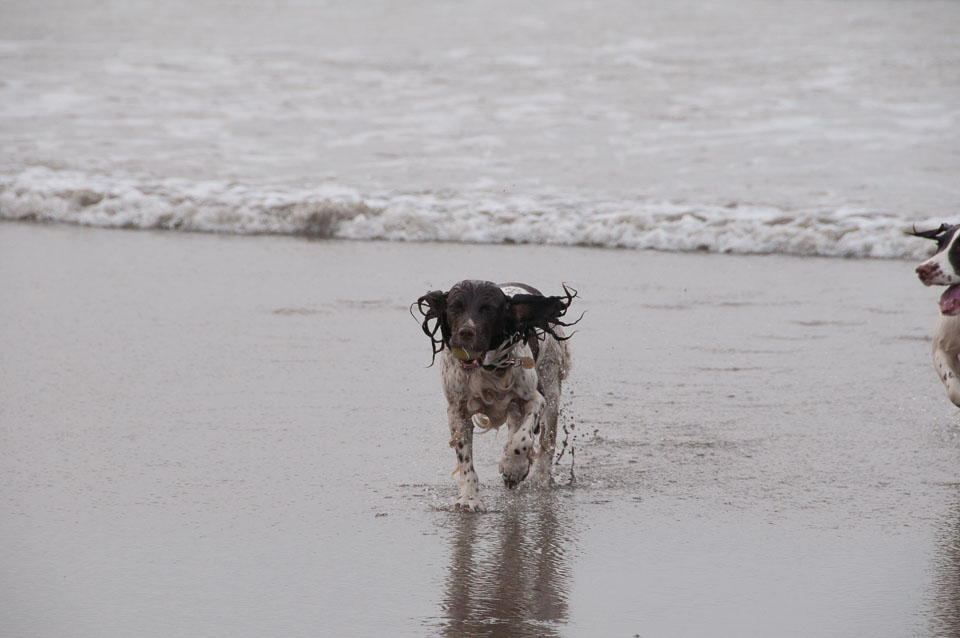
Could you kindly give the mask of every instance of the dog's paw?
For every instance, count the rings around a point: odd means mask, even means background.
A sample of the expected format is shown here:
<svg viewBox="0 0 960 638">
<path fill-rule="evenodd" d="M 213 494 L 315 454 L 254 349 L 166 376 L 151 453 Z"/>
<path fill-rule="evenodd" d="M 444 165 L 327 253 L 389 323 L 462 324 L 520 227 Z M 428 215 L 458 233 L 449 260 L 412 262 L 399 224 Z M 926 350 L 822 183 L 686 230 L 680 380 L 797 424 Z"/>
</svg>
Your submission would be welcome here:
<svg viewBox="0 0 960 638">
<path fill-rule="evenodd" d="M 499 466 L 499 470 L 503 477 L 504 483 L 507 488 L 513 488 L 526 478 L 530 470 L 531 464 L 529 456 L 520 452 L 519 448 L 513 453 L 506 451 L 501 459 Z"/>
<path fill-rule="evenodd" d="M 460 496 L 454 506 L 454 511 L 467 512 L 485 512 L 485 507 L 481 500 L 477 497 Z"/>
</svg>

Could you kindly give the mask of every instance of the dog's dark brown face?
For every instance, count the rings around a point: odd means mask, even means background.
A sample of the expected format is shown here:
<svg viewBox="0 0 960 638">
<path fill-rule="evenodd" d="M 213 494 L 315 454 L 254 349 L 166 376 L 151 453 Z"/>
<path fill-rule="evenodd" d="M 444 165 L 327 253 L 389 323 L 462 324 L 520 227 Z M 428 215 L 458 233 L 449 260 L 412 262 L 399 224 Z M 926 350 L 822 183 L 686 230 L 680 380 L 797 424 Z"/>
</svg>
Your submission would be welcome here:
<svg viewBox="0 0 960 638">
<path fill-rule="evenodd" d="M 511 334 L 518 329 L 507 297 L 499 286 L 491 282 L 483 281 L 462 281 L 448 291 L 446 299 L 446 316 L 450 331 L 448 345 L 454 349 L 459 348 L 465 351 L 467 358 L 460 360 L 460 365 L 463 369 L 472 370 L 480 367 L 486 351 L 498 347 Z"/>
<path fill-rule="evenodd" d="M 521 284 L 511 284 L 509 289 L 528 290 L 532 293 L 507 296 L 500 285 L 488 281 L 466 280 L 455 284 L 448 292 L 432 291 L 419 298 L 415 304 L 424 318 L 422 326 L 424 332 L 432 341 L 434 358 L 446 347 L 456 352 L 462 369 L 475 370 L 481 366 L 485 352 L 496 348 L 512 337 L 533 338 L 539 331 L 548 332 L 559 338 L 553 331 L 554 325 L 568 326 L 561 319 L 576 294 L 575 290 L 564 288 L 565 295 L 546 297 L 536 293 L 529 287 L 517 288 Z"/>
</svg>

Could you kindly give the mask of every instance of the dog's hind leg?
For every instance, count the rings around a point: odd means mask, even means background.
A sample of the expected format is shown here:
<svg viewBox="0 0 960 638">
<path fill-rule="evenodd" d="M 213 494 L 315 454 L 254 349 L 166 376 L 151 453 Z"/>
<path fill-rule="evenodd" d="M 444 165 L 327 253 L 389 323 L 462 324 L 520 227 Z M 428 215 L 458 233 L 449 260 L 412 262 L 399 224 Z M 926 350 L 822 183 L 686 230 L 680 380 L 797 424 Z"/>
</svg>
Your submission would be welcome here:
<svg viewBox="0 0 960 638">
<path fill-rule="evenodd" d="M 541 392 L 546 402 L 544 408 L 539 427 L 534 433 L 539 435 L 540 450 L 534 466 L 534 479 L 543 486 L 551 483 L 551 473 L 556 447 L 562 381 L 566 376 L 569 369 L 569 353 L 566 342 L 559 342 L 552 338 L 548 338 L 544 341 L 536 368 Z"/>
<path fill-rule="evenodd" d="M 558 383 L 555 388 L 545 389 L 544 396 L 546 403 L 540 421 L 539 441 L 540 449 L 534 465 L 534 478 L 540 485 L 548 485 L 551 480 L 551 471 L 556 448 L 556 442 L 559 411 L 560 392 Z M 538 433 L 535 428 L 534 434 Z"/>
<path fill-rule="evenodd" d="M 479 497 L 479 482 L 473 460 L 473 431 L 474 427 L 471 419 L 466 417 L 458 406 L 450 405 L 448 409 L 448 420 L 451 433 L 450 446 L 454 448 L 457 455 L 457 467 L 454 473 L 459 473 L 459 495 L 455 504 L 455 509 L 474 512 L 484 511 L 485 507 Z"/>
</svg>

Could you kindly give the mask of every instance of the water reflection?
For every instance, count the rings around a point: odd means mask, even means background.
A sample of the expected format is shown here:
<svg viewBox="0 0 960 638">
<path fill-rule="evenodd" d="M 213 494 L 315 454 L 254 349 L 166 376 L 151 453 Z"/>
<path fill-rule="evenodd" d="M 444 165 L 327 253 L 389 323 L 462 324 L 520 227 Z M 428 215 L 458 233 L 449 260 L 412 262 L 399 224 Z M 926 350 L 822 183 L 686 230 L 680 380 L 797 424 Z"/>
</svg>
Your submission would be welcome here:
<svg viewBox="0 0 960 638">
<path fill-rule="evenodd" d="M 953 637 L 960 636 L 960 500 L 954 506 L 953 514 L 940 531 L 938 538 L 938 549 L 935 559 L 935 593 L 933 616 L 934 636 Z"/>
<path fill-rule="evenodd" d="M 562 510 L 563 502 L 554 494 L 518 495 L 500 512 L 476 516 L 467 515 L 453 521 L 450 573 L 445 586 L 443 635 L 457 638 L 481 636 L 491 637 L 560 636 L 568 615 L 567 593 L 570 586 L 569 560 L 574 544 L 568 517 Z"/>
</svg>

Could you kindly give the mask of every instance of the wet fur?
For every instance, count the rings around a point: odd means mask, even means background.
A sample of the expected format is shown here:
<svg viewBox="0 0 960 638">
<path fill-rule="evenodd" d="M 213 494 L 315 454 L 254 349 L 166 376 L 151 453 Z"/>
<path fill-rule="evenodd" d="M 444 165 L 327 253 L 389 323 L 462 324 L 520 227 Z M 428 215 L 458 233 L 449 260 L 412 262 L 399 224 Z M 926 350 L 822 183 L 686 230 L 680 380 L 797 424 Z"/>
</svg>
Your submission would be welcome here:
<svg viewBox="0 0 960 638">
<path fill-rule="evenodd" d="M 435 291 L 421 297 L 416 304 L 424 316 L 423 331 L 432 339 L 434 361 L 439 355 L 443 390 L 447 401 L 448 423 L 451 435 L 450 444 L 457 453 L 457 465 L 453 474 L 459 474 L 459 493 L 456 508 L 481 512 L 484 508 L 479 493 L 479 481 L 473 460 L 473 430 L 489 431 L 507 425 L 508 433 L 499 468 L 507 487 L 514 487 L 532 472 L 537 482 L 548 482 L 555 449 L 561 387 L 570 367 L 570 356 L 561 318 L 577 292 L 565 289 L 565 296 L 544 297 L 531 288 L 520 284 L 497 285 L 490 282 L 465 281 L 458 284 L 446 293 Z M 509 349 L 507 358 L 533 357 L 530 340 L 537 339 L 536 363 L 533 369 L 514 366 L 494 371 L 482 369 L 465 370 L 450 348 L 462 345 L 457 336 L 465 325 L 475 332 L 488 351 L 502 344 L 514 334 L 526 336 Z M 459 295 L 465 295 L 481 309 L 504 298 L 507 302 L 493 311 L 475 310 L 470 320 L 450 311 L 448 300 L 462 301 Z"/>
<path fill-rule="evenodd" d="M 917 274 L 925 285 L 951 285 L 960 283 L 960 226 L 941 224 L 938 228 L 926 231 L 919 231 L 915 229 L 909 234 L 938 242 L 937 251 L 931 257 L 920 264 L 916 269 Z M 946 390 L 949 400 L 960 408 L 960 315 L 945 315 L 940 313 L 936 322 L 932 339 L 932 352 L 936 371 Z"/>
<path fill-rule="evenodd" d="M 946 316 L 941 314 L 938 318 L 934 331 L 932 341 L 932 350 L 935 367 L 941 381 L 944 385 L 949 399 L 954 405 L 960 407 L 960 316 Z"/>
</svg>

